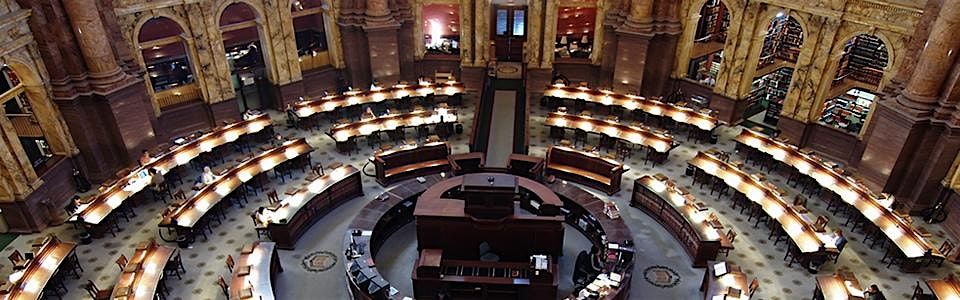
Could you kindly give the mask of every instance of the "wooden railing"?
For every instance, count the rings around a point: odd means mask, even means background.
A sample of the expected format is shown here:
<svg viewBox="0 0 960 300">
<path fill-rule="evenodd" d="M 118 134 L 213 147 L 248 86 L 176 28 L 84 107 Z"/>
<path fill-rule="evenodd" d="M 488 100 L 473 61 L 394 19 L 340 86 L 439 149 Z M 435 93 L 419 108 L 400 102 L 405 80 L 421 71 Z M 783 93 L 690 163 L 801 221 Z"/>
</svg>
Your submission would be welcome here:
<svg viewBox="0 0 960 300">
<path fill-rule="evenodd" d="M 332 64 L 330 56 L 328 51 L 321 51 L 323 52 L 318 52 L 314 55 L 308 55 L 300 56 L 299 61 L 300 59 L 301 70 L 304 71 L 316 69 L 324 66 L 328 66 Z"/>
<path fill-rule="evenodd" d="M 185 85 L 154 93 L 154 99 L 161 109 L 180 104 L 202 99 L 199 87 L 196 83 L 192 83 Z"/>
</svg>

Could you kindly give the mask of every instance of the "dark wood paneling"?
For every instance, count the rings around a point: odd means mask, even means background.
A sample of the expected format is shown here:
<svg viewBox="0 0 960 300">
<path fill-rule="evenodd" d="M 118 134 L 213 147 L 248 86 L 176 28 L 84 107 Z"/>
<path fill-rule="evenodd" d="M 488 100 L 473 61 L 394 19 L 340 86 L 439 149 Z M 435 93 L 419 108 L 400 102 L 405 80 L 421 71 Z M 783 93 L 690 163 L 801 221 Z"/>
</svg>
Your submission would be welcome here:
<svg viewBox="0 0 960 300">
<path fill-rule="evenodd" d="M 592 87 L 597 87 L 601 85 L 600 67 L 591 64 L 589 60 L 580 61 L 574 60 L 556 60 L 553 66 L 555 71 L 567 77 L 571 83 L 586 82 Z M 542 90 L 543 86 L 528 86 L 532 89 Z M 547 78 L 548 82 L 553 78 Z"/>
<path fill-rule="evenodd" d="M 225 122 L 229 123 L 239 121 L 241 118 L 241 114 L 236 98 L 231 99 L 227 100 L 221 102 L 210 104 L 210 108 L 215 122 L 219 124 Z"/>
<path fill-rule="evenodd" d="M 297 102 L 299 97 L 303 97 L 305 96 L 303 79 L 300 81 L 292 82 L 285 85 L 278 86 L 277 88 L 278 94 L 276 98 L 274 109 L 283 111 L 288 103 L 293 103 Z"/>
<path fill-rule="evenodd" d="M 800 122 L 792 118 L 784 116 L 780 116 L 777 126 L 780 130 L 780 137 L 788 139 L 789 143 L 798 146 L 803 147 L 805 144 L 808 136 L 807 129 L 808 127 L 806 123 Z"/>
<path fill-rule="evenodd" d="M 74 167 L 73 159 L 60 157 L 41 177 L 44 183 L 24 199 L 7 203 L 0 203 L 0 207 L 10 232 L 25 233 L 39 232 L 49 226 L 62 224 L 66 216 L 65 207 L 76 190 L 72 178 L 72 171 Z"/>
<path fill-rule="evenodd" d="M 846 163 L 850 162 L 860 142 L 857 136 L 848 133 L 839 129 L 818 124 L 808 124 L 809 135 L 808 142 L 804 146 L 813 150 L 832 159 Z"/>
<path fill-rule="evenodd" d="M 303 91 L 305 95 L 311 97 L 321 95 L 324 90 L 332 93 L 336 91 L 338 83 L 337 78 L 341 76 L 341 70 L 335 69 L 332 67 L 326 67 L 324 68 L 316 69 L 304 72 L 303 75 Z"/>
<path fill-rule="evenodd" d="M 672 92 L 667 89 L 669 77 L 674 65 L 678 36 L 676 35 L 657 35 L 651 40 L 647 55 L 647 59 L 643 84 L 642 82 L 641 91 L 643 95 L 652 96 L 661 96 Z"/>
<path fill-rule="evenodd" d="M 447 55 L 426 55 L 424 58 L 416 63 L 416 69 L 417 75 L 422 75 L 430 78 L 434 78 L 437 71 L 446 72 L 452 72 L 456 78 L 461 79 L 462 75 L 459 56 Z"/>
<path fill-rule="evenodd" d="M 166 140 L 170 138 L 183 135 L 187 133 L 206 129 L 211 127 L 212 121 L 209 107 L 203 102 L 198 100 L 171 107 L 163 110 L 158 118 L 159 127 L 158 130 L 158 138 L 161 140 Z"/>
</svg>

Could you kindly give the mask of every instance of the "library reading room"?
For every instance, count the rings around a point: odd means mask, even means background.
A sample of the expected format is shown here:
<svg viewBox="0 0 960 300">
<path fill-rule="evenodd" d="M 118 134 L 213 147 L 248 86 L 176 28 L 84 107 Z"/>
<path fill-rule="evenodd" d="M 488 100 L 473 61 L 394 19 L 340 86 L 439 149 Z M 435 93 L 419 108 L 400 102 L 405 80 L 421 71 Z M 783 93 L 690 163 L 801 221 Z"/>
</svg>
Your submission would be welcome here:
<svg viewBox="0 0 960 300">
<path fill-rule="evenodd" d="M 960 0 L 0 0 L 0 237 L 0 300 L 44 299 L 207 300 L 499 300 L 960 299 L 960 41 Z"/>
</svg>

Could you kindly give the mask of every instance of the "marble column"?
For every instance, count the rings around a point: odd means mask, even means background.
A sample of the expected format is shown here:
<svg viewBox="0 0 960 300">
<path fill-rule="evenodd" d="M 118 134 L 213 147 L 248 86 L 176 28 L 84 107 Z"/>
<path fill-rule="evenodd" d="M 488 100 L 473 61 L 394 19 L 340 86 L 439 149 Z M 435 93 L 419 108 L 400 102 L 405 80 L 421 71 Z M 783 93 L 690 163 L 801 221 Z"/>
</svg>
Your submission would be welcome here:
<svg viewBox="0 0 960 300">
<path fill-rule="evenodd" d="M 366 20 L 364 25 L 364 29 L 369 47 L 370 69 L 373 79 L 386 83 L 391 83 L 397 81 L 400 77 L 399 40 L 399 33 L 400 25 L 390 14 L 387 0 L 367 0 L 366 15 Z"/>
<path fill-rule="evenodd" d="M 95 2 L 87 0 L 63 0 L 63 4 L 69 18 L 86 65 L 89 71 L 94 87 L 103 90 L 109 90 L 128 78 L 118 64 L 105 28 L 100 18 L 98 8 Z"/>
<path fill-rule="evenodd" d="M 612 83 L 615 90 L 638 93 L 642 85 L 647 56 L 647 50 L 653 36 L 652 27 L 653 0 L 640 0 L 631 2 L 630 14 L 625 23 L 617 29 L 617 52 Z"/>
<path fill-rule="evenodd" d="M 903 93 L 896 101 L 902 105 L 919 111 L 928 111 L 936 106 L 937 101 L 943 87 L 944 82 L 950 71 L 956 58 L 957 52 L 960 48 L 960 39 L 956 39 L 956 34 L 960 29 L 960 0 L 945 0 L 938 17 L 934 23 L 925 47 L 921 52 L 913 74 L 907 84 Z"/>
</svg>

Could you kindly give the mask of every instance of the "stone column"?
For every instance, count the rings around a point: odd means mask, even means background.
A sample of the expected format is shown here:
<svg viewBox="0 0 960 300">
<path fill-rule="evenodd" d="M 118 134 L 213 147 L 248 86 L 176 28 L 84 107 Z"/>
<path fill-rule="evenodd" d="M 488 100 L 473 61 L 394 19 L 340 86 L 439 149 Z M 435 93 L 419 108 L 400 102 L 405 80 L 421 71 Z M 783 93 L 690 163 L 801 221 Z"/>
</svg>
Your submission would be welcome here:
<svg viewBox="0 0 960 300">
<path fill-rule="evenodd" d="M 639 0 L 631 3 L 630 14 L 625 23 L 617 29 L 617 55 L 614 67 L 613 82 L 614 89 L 626 92 L 638 92 L 643 83 L 648 47 L 653 36 L 652 27 L 652 17 L 653 5 L 652 0 Z"/>
<path fill-rule="evenodd" d="M 127 77 L 118 64 L 104 26 L 100 18 L 98 8 L 95 2 L 87 0 L 63 0 L 63 4 L 72 26 L 91 77 L 94 87 L 103 90 L 108 90 L 124 81 Z"/>
<path fill-rule="evenodd" d="M 558 0 L 547 0 L 545 6 L 543 28 L 542 51 L 542 55 L 539 67 L 547 69 L 552 68 L 555 53 L 557 29 L 558 17 Z"/>
<path fill-rule="evenodd" d="M 960 29 L 960 0 L 945 0 L 938 17 L 933 24 L 926 46 L 921 52 L 913 74 L 907 84 L 903 94 L 897 98 L 897 102 L 904 106 L 917 110 L 927 111 L 935 107 L 945 80 L 956 58 L 957 52 L 960 48 L 960 39 L 956 39 L 956 34 Z"/>
<path fill-rule="evenodd" d="M 477 0 L 475 3 L 474 25 L 475 29 L 474 66 L 485 66 L 490 55 L 489 45 L 490 45 L 490 1 L 486 0 Z"/>
<path fill-rule="evenodd" d="M 387 0 L 367 0 L 366 15 L 366 20 L 364 26 L 369 47 L 370 67 L 370 71 L 374 79 L 386 83 L 391 83 L 397 81 L 400 77 L 399 42 L 399 33 L 400 25 L 390 14 Z"/>
</svg>

